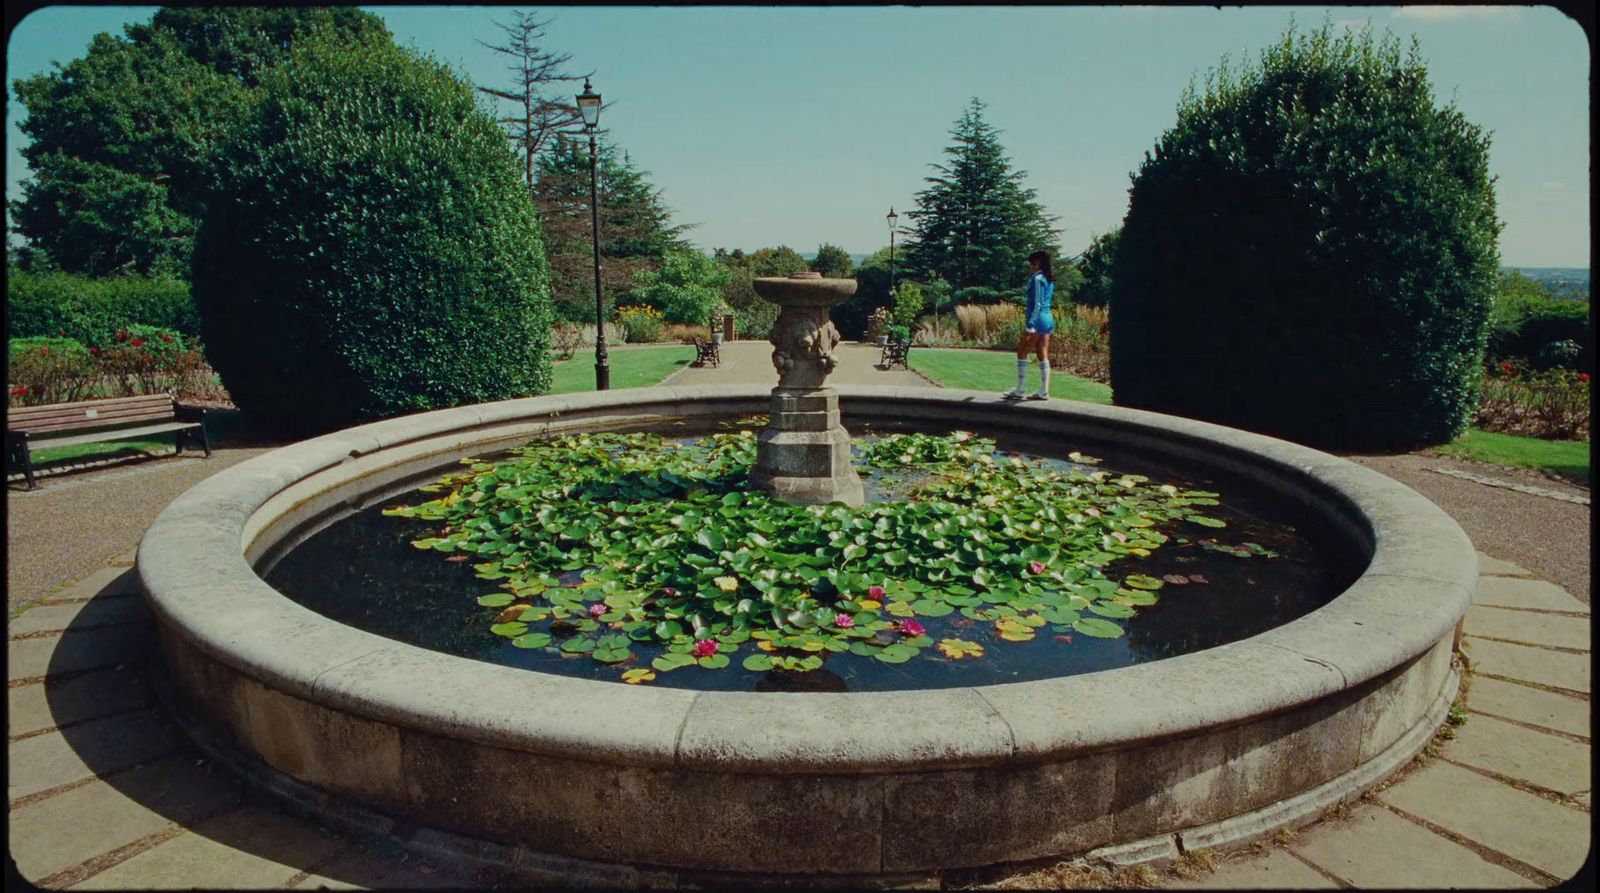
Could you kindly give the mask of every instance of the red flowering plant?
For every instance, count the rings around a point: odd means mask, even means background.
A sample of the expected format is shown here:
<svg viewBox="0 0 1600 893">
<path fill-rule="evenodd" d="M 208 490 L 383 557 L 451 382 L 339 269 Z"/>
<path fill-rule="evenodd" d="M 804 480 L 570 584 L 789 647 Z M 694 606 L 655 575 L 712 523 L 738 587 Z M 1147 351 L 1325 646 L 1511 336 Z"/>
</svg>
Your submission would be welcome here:
<svg viewBox="0 0 1600 893">
<path fill-rule="evenodd" d="M 1525 374 L 1512 362 L 1505 361 L 1486 377 L 1474 421 L 1475 426 L 1488 431 L 1516 434 L 1554 440 L 1587 440 L 1590 432 L 1590 374 L 1568 370 L 1555 370 Z M 1504 373 L 1504 366 L 1512 366 L 1513 373 Z"/>
<path fill-rule="evenodd" d="M 82 344 L 70 338 L 47 337 L 11 339 L 8 346 L 8 396 L 10 405 L 22 406 L 69 402 L 86 398 L 92 381 L 92 356 Z"/>
<path fill-rule="evenodd" d="M 101 346 L 97 359 L 100 374 L 112 379 L 124 395 L 161 393 L 170 389 L 182 392 L 181 379 L 204 363 L 197 351 L 186 347 L 181 334 L 172 330 L 154 326 L 130 325 L 127 329 L 117 331 L 111 343 Z"/>
</svg>

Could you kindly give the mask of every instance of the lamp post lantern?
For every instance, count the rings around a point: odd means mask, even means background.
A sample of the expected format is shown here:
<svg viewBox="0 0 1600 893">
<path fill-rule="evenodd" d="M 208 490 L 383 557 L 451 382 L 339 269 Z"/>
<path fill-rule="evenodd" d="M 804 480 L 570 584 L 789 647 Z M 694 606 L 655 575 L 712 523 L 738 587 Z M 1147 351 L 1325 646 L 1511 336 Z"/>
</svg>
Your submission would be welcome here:
<svg viewBox="0 0 1600 893">
<path fill-rule="evenodd" d="M 596 133 L 601 102 L 600 94 L 593 92 L 588 78 L 585 78 L 584 92 L 575 98 L 589 139 L 589 150 L 591 166 L 591 203 L 597 335 L 596 350 L 596 390 L 608 390 L 610 384 L 609 365 L 604 327 L 598 214 L 597 163 Z"/>
<path fill-rule="evenodd" d="M 890 240 L 889 271 L 889 292 L 892 313 L 895 292 L 894 279 L 894 245 L 895 227 L 898 216 L 891 206 L 886 217 L 889 229 Z"/>
</svg>

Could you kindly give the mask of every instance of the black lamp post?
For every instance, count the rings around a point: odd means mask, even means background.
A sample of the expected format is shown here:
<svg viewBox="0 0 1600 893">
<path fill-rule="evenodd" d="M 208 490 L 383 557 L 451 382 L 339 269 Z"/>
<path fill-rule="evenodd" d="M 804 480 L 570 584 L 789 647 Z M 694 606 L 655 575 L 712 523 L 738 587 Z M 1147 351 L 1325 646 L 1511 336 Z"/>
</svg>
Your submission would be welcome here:
<svg viewBox="0 0 1600 893">
<path fill-rule="evenodd" d="M 591 202 L 597 335 L 595 367 L 597 390 L 608 390 L 610 384 L 609 365 L 604 327 L 600 251 L 598 232 L 597 156 L 596 133 L 601 102 L 601 95 L 593 92 L 588 78 L 586 78 L 584 92 L 575 97 L 589 138 L 591 169 Z"/>
<path fill-rule="evenodd" d="M 889 229 L 890 239 L 889 272 L 889 293 L 891 300 L 891 313 L 893 308 L 895 289 L 894 284 L 894 245 L 895 227 L 898 216 L 892 207 L 886 216 Z"/>
</svg>

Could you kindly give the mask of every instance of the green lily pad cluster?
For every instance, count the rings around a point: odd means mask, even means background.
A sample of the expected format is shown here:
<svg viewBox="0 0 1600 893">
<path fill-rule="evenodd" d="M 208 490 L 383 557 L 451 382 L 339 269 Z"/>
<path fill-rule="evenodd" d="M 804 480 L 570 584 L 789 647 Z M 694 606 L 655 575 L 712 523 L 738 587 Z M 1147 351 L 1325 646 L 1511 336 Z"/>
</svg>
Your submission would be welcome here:
<svg viewBox="0 0 1600 893">
<path fill-rule="evenodd" d="M 1158 528 L 1186 522 L 1205 529 L 1225 526 L 1199 510 L 1217 504 L 1215 492 L 1189 491 L 1091 467 L 1099 460 L 1073 454 L 1079 465 L 1064 470 L 996 452 L 994 441 L 969 434 L 893 434 L 858 447 L 859 461 L 882 482 L 910 481 L 902 497 L 861 507 L 793 505 L 746 488 L 757 445 L 753 432 L 741 430 L 679 445 L 652 434 L 573 434 L 530 443 L 497 463 L 464 458 L 465 468 L 422 490 L 443 495 L 420 505 L 387 509 L 384 514 L 441 522 L 438 534 L 412 542 L 416 547 L 472 560 L 478 577 L 500 586 L 478 603 L 496 609 L 489 630 L 519 648 L 552 650 L 624 668 L 623 680 L 634 684 L 688 666 L 803 672 L 820 668 L 827 654 L 847 651 L 893 665 L 919 656 L 951 660 L 982 657 L 981 644 L 952 638 L 936 642 L 920 621 L 954 614 L 991 627 L 1000 641 L 1027 642 L 1043 628 L 1104 638 L 1122 635 L 1121 622 L 1156 601 L 1164 580 L 1137 574 L 1113 581 L 1103 570 L 1125 556 L 1146 556 L 1169 540 Z M 657 654 L 644 669 L 640 657 L 643 650 Z"/>
</svg>

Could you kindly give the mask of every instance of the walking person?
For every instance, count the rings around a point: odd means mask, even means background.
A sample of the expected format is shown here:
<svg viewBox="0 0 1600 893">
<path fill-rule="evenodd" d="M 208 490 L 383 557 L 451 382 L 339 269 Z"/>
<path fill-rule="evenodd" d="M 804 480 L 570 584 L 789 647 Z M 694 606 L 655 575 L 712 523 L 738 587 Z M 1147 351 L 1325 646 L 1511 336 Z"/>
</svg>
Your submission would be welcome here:
<svg viewBox="0 0 1600 893">
<path fill-rule="evenodd" d="M 1031 273 L 1027 286 L 1025 329 L 1017 349 L 1017 383 L 1015 388 L 1001 396 L 1008 400 L 1047 400 L 1049 396 L 1049 344 L 1053 326 L 1051 303 L 1053 284 L 1050 255 L 1044 251 L 1035 251 L 1028 257 Z M 1028 364 L 1028 356 L 1031 351 L 1036 357 L 1040 371 L 1040 382 L 1038 390 L 1030 395 L 1025 392 Z"/>
</svg>

